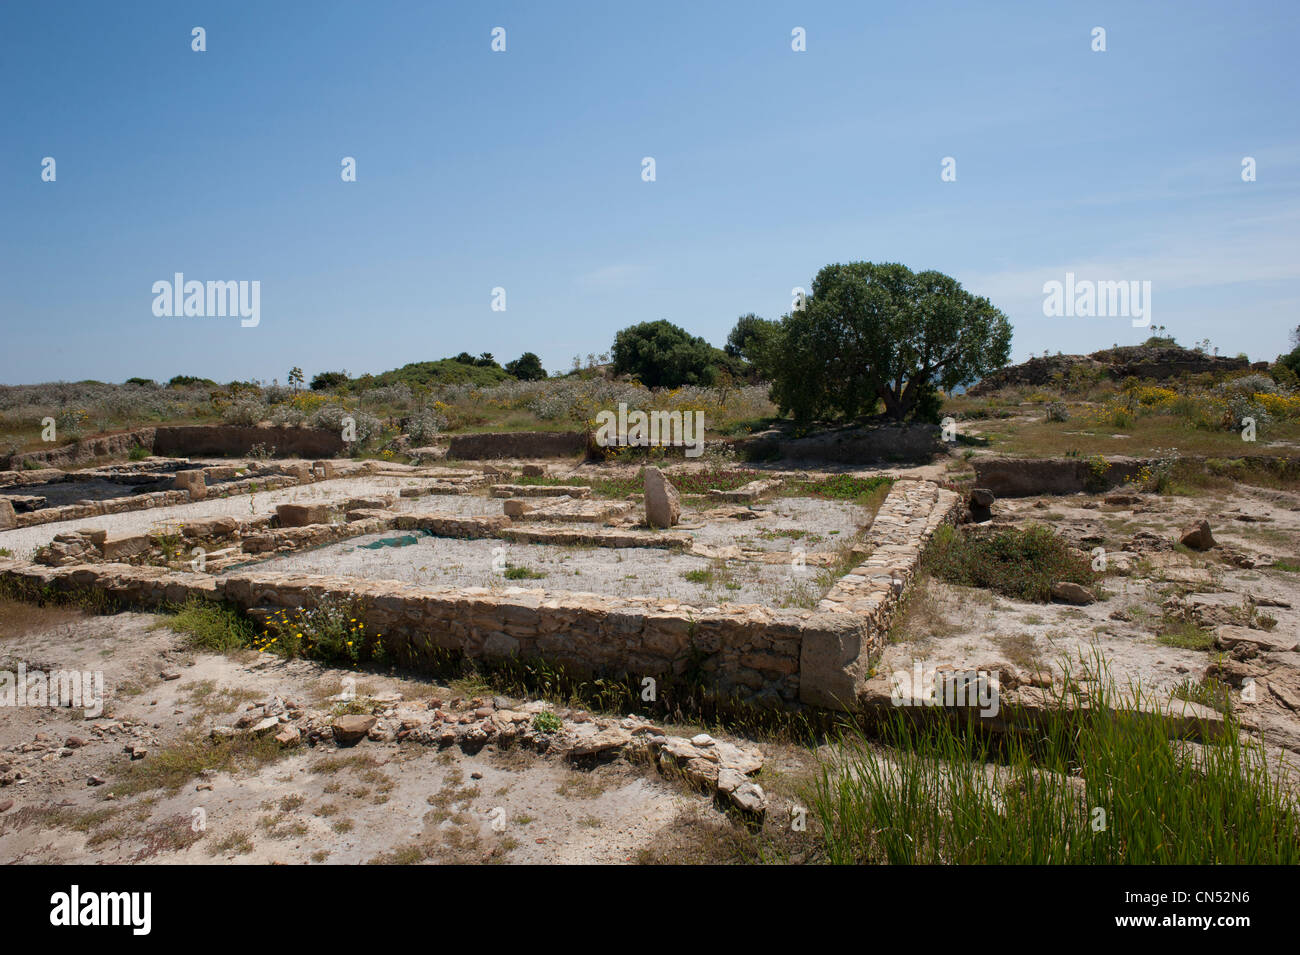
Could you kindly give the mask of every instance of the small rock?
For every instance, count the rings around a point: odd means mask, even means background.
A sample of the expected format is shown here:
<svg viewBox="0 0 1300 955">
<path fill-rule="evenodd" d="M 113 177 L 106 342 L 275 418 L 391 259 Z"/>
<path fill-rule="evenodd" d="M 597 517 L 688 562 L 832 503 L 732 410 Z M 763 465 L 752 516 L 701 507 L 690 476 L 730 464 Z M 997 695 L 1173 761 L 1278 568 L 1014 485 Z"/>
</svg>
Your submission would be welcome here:
<svg viewBox="0 0 1300 955">
<path fill-rule="evenodd" d="M 1053 600 L 1078 605 L 1086 605 L 1095 602 L 1096 596 L 1089 590 L 1076 583 L 1061 581 L 1051 584 L 1051 596 Z"/>
<path fill-rule="evenodd" d="M 275 739 L 281 746 L 291 746 L 296 744 L 300 741 L 301 734 L 298 728 L 294 726 L 286 726 L 282 731 L 276 734 Z"/>
<path fill-rule="evenodd" d="M 252 735 L 261 736 L 266 734 L 280 726 L 280 721 L 278 717 L 273 716 L 264 718 L 260 720 L 250 727 L 249 731 Z"/>
<path fill-rule="evenodd" d="M 334 739 L 341 745 L 352 745 L 365 737 L 377 721 L 376 717 L 369 715 L 345 715 L 335 718 L 333 725 Z"/>
<path fill-rule="evenodd" d="M 172 681 L 180 679 L 181 674 L 178 670 L 171 669 L 160 672 L 161 679 L 165 681 Z"/>
<path fill-rule="evenodd" d="M 1207 521 L 1203 519 L 1194 524 L 1190 525 L 1183 530 L 1180 541 L 1183 545 L 1198 551 L 1205 551 L 1215 546 L 1215 541 L 1212 535 L 1210 527 Z"/>
<path fill-rule="evenodd" d="M 1116 492 L 1108 495 L 1103 499 L 1106 505 L 1121 506 L 1141 503 L 1142 499 L 1140 495 L 1134 493 L 1120 492 Z"/>
<path fill-rule="evenodd" d="M 101 777 L 92 775 L 87 778 L 87 785 L 94 787 L 95 786 L 100 786 L 104 785 L 106 781 Z"/>
</svg>

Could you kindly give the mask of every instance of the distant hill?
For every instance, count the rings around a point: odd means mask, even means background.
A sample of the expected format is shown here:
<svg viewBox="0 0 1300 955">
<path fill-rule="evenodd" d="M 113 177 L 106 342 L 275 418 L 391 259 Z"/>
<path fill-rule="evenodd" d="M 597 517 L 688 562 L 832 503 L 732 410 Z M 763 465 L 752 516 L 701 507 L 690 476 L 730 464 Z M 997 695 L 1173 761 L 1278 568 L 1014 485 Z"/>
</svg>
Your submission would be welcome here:
<svg viewBox="0 0 1300 955">
<path fill-rule="evenodd" d="M 1089 355 L 1062 355 L 1035 357 L 1020 364 L 1007 366 L 988 376 L 969 390 L 970 395 L 977 396 L 1006 387 L 1019 385 L 1042 386 L 1082 373 L 1122 380 L 1129 377 L 1152 380 L 1165 380 L 1187 374 L 1216 373 L 1243 370 L 1253 367 L 1247 358 L 1210 355 L 1198 350 L 1185 348 L 1174 343 L 1169 339 L 1153 339 L 1142 345 L 1116 347 L 1095 352 Z M 1257 364 L 1267 369 L 1267 362 Z"/>
<path fill-rule="evenodd" d="M 514 379 L 502 367 L 470 364 L 452 359 L 444 359 L 435 361 L 416 362 L 376 375 L 363 375 L 352 382 L 351 387 L 356 390 L 405 384 L 410 387 L 468 383 L 478 385 L 491 385 Z"/>
</svg>

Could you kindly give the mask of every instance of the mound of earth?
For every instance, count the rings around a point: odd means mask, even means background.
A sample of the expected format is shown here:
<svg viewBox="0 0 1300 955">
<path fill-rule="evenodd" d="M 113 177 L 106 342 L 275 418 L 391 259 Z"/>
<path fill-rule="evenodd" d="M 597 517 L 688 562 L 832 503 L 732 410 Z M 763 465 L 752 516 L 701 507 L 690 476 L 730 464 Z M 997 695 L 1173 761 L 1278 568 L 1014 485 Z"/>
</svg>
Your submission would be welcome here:
<svg viewBox="0 0 1300 955">
<path fill-rule="evenodd" d="M 1088 355 L 1063 355 L 1034 357 L 1021 364 L 1007 366 L 990 375 L 969 390 L 969 394 L 977 396 L 1016 385 L 1045 386 L 1069 377 L 1076 367 L 1082 367 L 1085 372 L 1120 380 L 1130 377 L 1152 380 L 1164 380 L 1187 374 L 1213 373 L 1243 370 L 1249 367 L 1267 368 L 1267 363 L 1256 363 L 1253 367 L 1247 358 L 1210 355 L 1170 343 L 1134 345 L 1101 350 Z"/>
</svg>

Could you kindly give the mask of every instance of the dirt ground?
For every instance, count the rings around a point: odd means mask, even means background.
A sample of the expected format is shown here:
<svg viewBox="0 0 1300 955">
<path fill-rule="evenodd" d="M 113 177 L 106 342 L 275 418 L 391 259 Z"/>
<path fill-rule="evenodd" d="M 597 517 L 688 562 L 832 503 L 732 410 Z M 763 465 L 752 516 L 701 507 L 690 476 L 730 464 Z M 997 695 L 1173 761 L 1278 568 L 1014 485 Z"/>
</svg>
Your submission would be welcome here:
<svg viewBox="0 0 1300 955">
<path fill-rule="evenodd" d="M 1199 685 L 1223 666 L 1238 713 L 1290 762 L 1300 766 L 1300 651 L 1268 648 L 1236 656 L 1220 645 L 1184 646 L 1169 636 L 1170 613 L 1189 612 L 1204 643 L 1228 629 L 1245 626 L 1251 636 L 1286 646 L 1296 644 L 1300 626 L 1300 494 L 1241 486 L 1232 491 L 1180 496 L 1139 495 L 1132 503 L 1108 504 L 1105 495 L 1046 496 L 996 501 L 993 507 L 995 525 L 1045 524 L 1092 556 L 1101 548 L 1107 563 L 1099 601 L 1083 606 L 1015 600 L 984 589 L 956 586 L 928 577 L 917 584 L 876 670 L 883 675 L 915 666 L 989 670 L 1010 665 L 1025 674 L 1048 673 L 1058 679 L 1067 668 L 1077 676 L 1096 651 L 1104 657 L 1110 677 L 1121 687 L 1135 686 L 1164 697 L 1189 684 Z M 1201 553 L 1177 544 L 1183 527 L 1206 518 L 1218 546 Z M 1135 553 L 1126 549 L 1141 534 L 1154 534 L 1168 543 L 1168 549 Z M 1242 680 L 1256 680 L 1254 699 L 1243 691 Z"/>
<path fill-rule="evenodd" d="M 5 862 L 298 863 L 422 862 L 627 863 L 666 857 L 737 828 L 708 798 L 651 766 L 621 758 L 583 767 L 520 745 L 504 748 L 490 744 L 476 753 L 397 741 L 292 747 L 216 769 L 190 745 L 252 703 L 279 697 L 295 705 L 325 707 L 351 677 L 359 697 L 451 698 L 476 688 L 344 670 L 241 651 L 231 656 L 186 651 L 183 638 L 150 614 L 85 615 L 77 610 L 0 604 L 0 667 L 102 670 L 109 691 L 104 714 L 90 719 L 80 709 L 11 707 L 0 724 L 0 774 L 20 777 L 1 789 L 0 856 Z M 780 774 L 781 759 L 806 766 L 810 754 L 791 747 L 769 753 L 768 780 Z M 703 733 L 704 727 L 676 727 L 674 733 Z M 147 765 L 155 770 L 137 777 L 132 772 Z M 582 716 L 557 706 L 560 717 Z"/>
</svg>

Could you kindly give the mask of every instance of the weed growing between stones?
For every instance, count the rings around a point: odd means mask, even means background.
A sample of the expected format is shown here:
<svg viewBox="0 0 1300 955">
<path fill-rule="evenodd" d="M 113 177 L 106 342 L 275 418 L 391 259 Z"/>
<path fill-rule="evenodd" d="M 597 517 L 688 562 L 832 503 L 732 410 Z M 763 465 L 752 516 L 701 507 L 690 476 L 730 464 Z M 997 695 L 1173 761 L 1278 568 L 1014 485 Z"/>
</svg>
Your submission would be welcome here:
<svg viewBox="0 0 1300 955">
<path fill-rule="evenodd" d="M 1143 709 L 1140 691 L 1119 697 L 1101 665 L 1091 683 L 1066 677 L 1055 704 L 1028 734 L 1006 734 L 993 741 L 950 721 L 914 722 L 895 714 L 879 728 L 884 754 L 857 732 L 843 740 L 844 759 L 825 767 L 808 795 L 810 811 L 820 821 L 828 859 L 835 863 L 1082 864 L 1295 864 L 1300 862 L 1300 815 L 1260 743 L 1243 739 L 1230 712 L 1217 739 L 1194 748 L 1169 740 L 1167 724 Z"/>
</svg>

